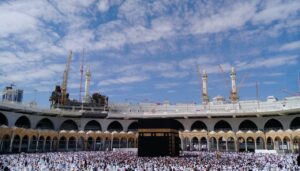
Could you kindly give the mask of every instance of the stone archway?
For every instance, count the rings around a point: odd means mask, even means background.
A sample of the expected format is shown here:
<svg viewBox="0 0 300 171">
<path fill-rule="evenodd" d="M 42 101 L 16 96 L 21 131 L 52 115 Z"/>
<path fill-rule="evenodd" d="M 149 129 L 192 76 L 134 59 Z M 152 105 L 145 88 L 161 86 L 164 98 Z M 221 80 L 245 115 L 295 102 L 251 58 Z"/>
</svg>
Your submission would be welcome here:
<svg viewBox="0 0 300 171">
<path fill-rule="evenodd" d="M 138 128 L 138 122 L 135 121 L 131 123 L 128 127 L 127 131 L 137 132 Z"/>
<path fill-rule="evenodd" d="M 227 131 L 232 130 L 232 128 L 230 124 L 226 121 L 222 120 L 221 120 L 217 122 L 214 127 L 214 131 Z"/>
<path fill-rule="evenodd" d="M 299 129 L 300 129 L 300 117 L 297 117 L 293 119 L 290 124 L 290 129 L 294 130 Z"/>
<path fill-rule="evenodd" d="M 274 149 L 277 150 L 282 150 L 282 143 L 281 138 L 277 137 L 275 137 L 274 142 Z"/>
<path fill-rule="evenodd" d="M 52 151 L 57 151 L 58 149 L 58 141 L 57 137 L 54 137 L 52 141 Z"/>
<path fill-rule="evenodd" d="M 120 148 L 120 142 L 119 138 L 115 137 L 114 137 L 112 142 L 113 144 L 112 143 L 112 148 Z"/>
<path fill-rule="evenodd" d="M 4 135 L 2 139 L 2 141 L 1 152 L 5 154 L 5 153 L 9 153 L 10 145 L 11 137 L 8 135 Z"/>
<path fill-rule="evenodd" d="M 76 122 L 70 119 L 65 121 L 61 124 L 60 129 L 61 130 L 65 130 L 70 131 L 71 130 L 78 131 L 78 127 L 76 123 L 74 123 Z"/>
<path fill-rule="evenodd" d="M 123 131 L 123 126 L 119 123 L 121 122 L 116 121 L 112 121 L 114 122 L 111 122 L 108 126 L 107 130 L 110 131 Z"/>
<path fill-rule="evenodd" d="M 197 137 L 193 137 L 195 138 L 192 138 L 192 143 L 191 150 L 199 150 L 199 142 Z"/>
<path fill-rule="evenodd" d="M 49 136 L 47 136 L 45 142 L 45 149 L 43 149 L 47 152 L 49 152 L 51 149 L 51 137 Z"/>
<path fill-rule="evenodd" d="M 256 149 L 265 149 L 265 143 L 263 138 L 261 137 L 257 137 L 256 140 Z"/>
<path fill-rule="evenodd" d="M 277 130 L 283 129 L 283 127 L 281 123 L 282 122 L 277 121 L 279 120 L 274 119 L 270 119 L 265 123 L 264 128 L 265 131 L 274 130 L 276 131 Z"/>
<path fill-rule="evenodd" d="M 98 151 L 103 150 L 103 148 L 102 139 L 99 137 L 97 137 L 95 143 L 95 150 Z"/>
<path fill-rule="evenodd" d="M 184 137 L 183 140 L 183 150 L 187 150 L 187 151 L 191 150 L 190 143 L 190 141 L 188 137 Z"/>
<path fill-rule="evenodd" d="M 266 146 L 268 150 L 274 150 L 274 143 L 271 137 L 268 137 L 266 143 L 267 146 Z"/>
<path fill-rule="evenodd" d="M 127 148 L 127 139 L 124 137 L 122 137 L 120 141 L 120 148 Z"/>
<path fill-rule="evenodd" d="M 284 137 L 283 140 L 283 150 L 286 152 L 291 152 L 291 141 L 289 137 Z"/>
<path fill-rule="evenodd" d="M 235 146 L 235 141 L 233 137 L 229 137 L 227 140 L 227 144 L 228 152 L 235 152 L 236 151 Z"/>
<path fill-rule="evenodd" d="M 92 151 L 90 150 L 94 150 L 94 139 L 91 137 L 90 136 L 87 140 L 87 150 Z"/>
<path fill-rule="evenodd" d="M 246 131 L 250 130 L 253 131 L 257 131 L 258 129 L 257 125 L 252 121 L 250 120 L 244 120 L 244 121 L 240 123 L 239 128 L 239 130 Z"/>
<path fill-rule="evenodd" d="M 37 141 L 38 141 L 36 136 L 32 136 L 30 140 L 30 150 L 28 151 L 32 152 L 36 152 L 37 148 Z"/>
<path fill-rule="evenodd" d="M 27 152 L 28 150 L 29 137 L 26 135 L 22 138 L 21 148 L 21 152 Z"/>
<path fill-rule="evenodd" d="M 20 142 L 21 144 L 21 139 L 19 135 L 15 135 L 13 139 L 12 148 L 11 148 L 13 153 L 18 153 L 19 152 Z"/>
<path fill-rule="evenodd" d="M 83 137 L 79 137 L 77 141 L 77 150 L 82 151 L 85 149 L 84 146 L 85 142 L 84 144 L 84 138 Z"/>
<path fill-rule="evenodd" d="M 101 131 L 102 129 L 101 124 L 95 120 L 92 120 L 90 121 L 85 125 L 84 130 L 87 131 Z"/>
<path fill-rule="evenodd" d="M 65 137 L 61 137 L 59 140 L 58 146 L 58 150 L 61 151 L 65 151 L 67 147 L 67 139 Z"/>
<path fill-rule="evenodd" d="M 221 137 L 218 139 L 219 151 L 224 152 L 226 151 L 226 139 L 223 137 Z"/>
<path fill-rule="evenodd" d="M 28 128 L 26 129 L 31 128 L 31 124 L 29 119 L 27 118 L 29 117 L 24 116 L 20 116 L 22 117 L 19 117 L 15 123 L 15 126 L 17 127 L 24 128 Z"/>
<path fill-rule="evenodd" d="M 0 126 L 3 125 L 4 125 L 8 126 L 8 122 L 7 118 L 4 114 L 0 113 Z"/>
<path fill-rule="evenodd" d="M 129 138 L 128 141 L 128 148 L 134 148 L 134 138 Z"/>
<path fill-rule="evenodd" d="M 180 131 L 184 131 L 185 129 L 183 125 L 180 121 L 176 120 L 174 120 L 175 127 Z"/>
<path fill-rule="evenodd" d="M 204 137 L 203 136 L 200 140 L 200 150 L 203 151 L 207 151 L 208 150 L 207 139 Z"/>
<path fill-rule="evenodd" d="M 255 152 L 255 142 L 253 137 L 248 137 L 246 143 L 246 150 L 249 152 Z"/>
<path fill-rule="evenodd" d="M 53 122 L 49 119 L 47 118 L 43 118 L 45 119 L 41 119 L 37 124 L 36 129 L 40 129 L 45 130 L 43 129 L 48 130 L 54 130 L 54 126 Z"/>
<path fill-rule="evenodd" d="M 104 142 L 105 149 L 106 151 L 111 150 L 111 141 L 107 136 L 105 139 L 105 144 Z"/>
<path fill-rule="evenodd" d="M 74 137 L 70 137 L 68 140 L 68 151 L 76 151 L 76 138 Z"/>
<path fill-rule="evenodd" d="M 206 124 L 201 121 L 197 120 L 199 121 L 195 121 L 192 125 L 190 130 L 192 131 L 195 130 L 201 131 L 202 130 L 207 130 L 207 128 Z"/>
<path fill-rule="evenodd" d="M 210 151 L 217 151 L 217 139 L 214 137 L 210 137 L 209 140 L 209 145 L 210 149 L 209 147 Z"/>
<path fill-rule="evenodd" d="M 246 151 L 246 142 L 244 138 L 243 137 L 239 137 L 237 140 L 237 149 L 239 152 L 243 152 Z"/>
<path fill-rule="evenodd" d="M 44 150 L 44 143 L 45 139 L 44 136 L 40 136 L 38 140 L 37 151 L 39 152 L 43 152 Z"/>
<path fill-rule="evenodd" d="M 293 145 L 292 146 L 294 147 L 292 147 L 295 153 L 299 153 L 300 152 L 299 148 L 300 149 L 299 145 L 300 137 L 294 137 L 293 140 Z"/>
</svg>

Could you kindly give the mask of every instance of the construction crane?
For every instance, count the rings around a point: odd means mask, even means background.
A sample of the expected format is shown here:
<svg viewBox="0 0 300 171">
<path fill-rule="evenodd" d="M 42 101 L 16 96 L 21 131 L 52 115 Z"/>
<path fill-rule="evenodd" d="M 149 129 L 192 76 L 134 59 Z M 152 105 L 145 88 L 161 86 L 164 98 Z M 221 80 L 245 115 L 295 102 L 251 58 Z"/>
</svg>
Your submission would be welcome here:
<svg viewBox="0 0 300 171">
<path fill-rule="evenodd" d="M 241 79 L 237 86 L 237 91 L 239 92 L 240 87 L 243 85 L 244 81 L 248 78 L 249 74 L 248 72 L 244 74 Z"/>
<path fill-rule="evenodd" d="M 70 66 L 72 58 L 72 51 L 70 51 L 68 56 L 66 65 L 63 76 L 63 80 L 61 88 L 61 93 L 62 91 L 61 98 L 61 102 L 63 105 L 66 104 L 68 96 L 67 98 L 67 89 L 68 77 L 70 69 Z"/>
<path fill-rule="evenodd" d="M 223 69 L 224 68 L 220 65 L 222 64 L 218 64 L 220 72 L 222 73 L 225 81 L 226 87 L 230 86 L 229 85 L 229 81 L 227 76 Z"/>
<path fill-rule="evenodd" d="M 82 102 L 82 94 L 83 90 L 82 87 L 83 79 L 84 65 L 84 59 L 85 51 L 83 48 L 81 59 L 80 74 L 81 78 L 80 76 L 80 88 L 79 92 L 80 90 L 79 95 L 79 102 Z"/>
<path fill-rule="evenodd" d="M 282 91 L 290 96 L 300 96 L 300 72 L 298 72 L 298 81 L 297 79 L 298 85 L 298 92 L 291 92 L 286 89 L 281 89 L 281 91 Z"/>
</svg>

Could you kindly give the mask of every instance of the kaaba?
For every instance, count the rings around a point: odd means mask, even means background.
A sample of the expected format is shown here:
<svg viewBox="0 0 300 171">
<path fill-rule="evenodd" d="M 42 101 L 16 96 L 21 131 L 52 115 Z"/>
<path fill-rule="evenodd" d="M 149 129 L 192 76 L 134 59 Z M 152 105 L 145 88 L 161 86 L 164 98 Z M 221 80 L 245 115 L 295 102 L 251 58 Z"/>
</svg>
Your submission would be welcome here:
<svg viewBox="0 0 300 171">
<path fill-rule="evenodd" d="M 179 148 L 180 141 L 178 129 L 178 125 L 176 121 L 172 119 L 139 119 L 138 122 L 138 156 L 145 157 L 168 156 L 178 156 L 179 154 Z"/>
</svg>

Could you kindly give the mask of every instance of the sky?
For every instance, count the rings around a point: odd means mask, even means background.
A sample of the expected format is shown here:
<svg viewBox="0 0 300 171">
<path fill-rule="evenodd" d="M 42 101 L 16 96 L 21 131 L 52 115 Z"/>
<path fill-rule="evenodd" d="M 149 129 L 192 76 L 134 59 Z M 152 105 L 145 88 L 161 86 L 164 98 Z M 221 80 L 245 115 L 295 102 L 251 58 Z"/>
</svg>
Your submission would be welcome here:
<svg viewBox="0 0 300 171">
<path fill-rule="evenodd" d="M 152 102 L 156 103 L 168 100 L 172 103 L 201 103 L 201 87 L 197 67 L 208 72 L 208 92 L 210 98 L 220 95 L 228 99 L 230 88 L 230 81 L 229 72 L 231 67 L 235 67 L 237 72 L 237 83 L 240 100 L 258 99 L 265 100 L 268 95 L 274 95 L 280 99 L 294 94 L 299 90 L 298 77 L 300 70 L 300 0 L 239 1 L 233 0 L 103 0 L 33 0 L 29 1 L 17 0 L 0 0 L 0 87 L 4 87 L 13 83 L 16 87 L 24 90 L 24 102 L 37 101 L 38 105 L 45 108 L 49 107 L 49 98 L 56 85 L 61 85 L 68 54 L 72 49 L 73 55 L 68 83 L 68 90 L 72 99 L 79 99 L 80 89 L 80 68 L 82 59 L 84 55 L 84 69 L 91 68 L 91 93 L 96 92 L 107 95 L 111 103 L 128 102 L 132 103 L 143 102 Z M 258 98 L 256 94 L 256 87 L 258 87 Z"/>
</svg>

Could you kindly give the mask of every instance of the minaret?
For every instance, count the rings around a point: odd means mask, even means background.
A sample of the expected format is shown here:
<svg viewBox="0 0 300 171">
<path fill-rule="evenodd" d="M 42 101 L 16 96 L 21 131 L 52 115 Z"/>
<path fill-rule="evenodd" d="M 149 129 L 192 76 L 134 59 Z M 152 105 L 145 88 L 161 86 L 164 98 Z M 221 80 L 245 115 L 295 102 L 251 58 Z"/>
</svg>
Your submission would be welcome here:
<svg viewBox="0 0 300 171">
<path fill-rule="evenodd" d="M 90 101 L 89 92 L 90 82 L 91 76 L 90 69 L 88 66 L 88 68 L 85 75 L 86 76 L 85 85 L 85 89 L 84 102 L 87 103 Z"/>
<path fill-rule="evenodd" d="M 208 78 L 207 74 L 205 70 L 203 70 L 202 79 L 202 100 L 203 104 L 207 104 L 209 102 L 208 93 L 207 78 Z"/>
<path fill-rule="evenodd" d="M 231 68 L 231 73 L 230 73 L 232 88 L 231 86 L 230 98 L 232 102 L 237 102 L 238 98 L 238 95 L 236 83 L 236 73 L 234 67 Z"/>
</svg>

